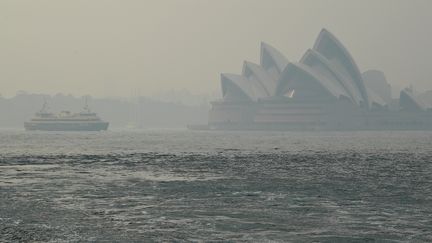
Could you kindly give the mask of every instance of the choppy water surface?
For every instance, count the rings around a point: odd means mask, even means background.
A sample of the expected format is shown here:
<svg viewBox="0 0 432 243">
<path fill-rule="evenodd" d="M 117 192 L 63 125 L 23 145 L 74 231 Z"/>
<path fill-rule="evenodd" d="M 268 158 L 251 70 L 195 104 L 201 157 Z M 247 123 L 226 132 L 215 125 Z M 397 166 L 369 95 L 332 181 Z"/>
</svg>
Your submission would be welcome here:
<svg viewBox="0 0 432 243">
<path fill-rule="evenodd" d="M 123 242 L 140 241 L 251 241 L 352 242 L 374 241 L 383 242 L 432 242 L 432 132 L 278 133 L 159 131 L 85 133 L 31 133 L 16 131 L 0 131 L 0 241 L 50 241 L 54 242 L 111 241 Z"/>
</svg>

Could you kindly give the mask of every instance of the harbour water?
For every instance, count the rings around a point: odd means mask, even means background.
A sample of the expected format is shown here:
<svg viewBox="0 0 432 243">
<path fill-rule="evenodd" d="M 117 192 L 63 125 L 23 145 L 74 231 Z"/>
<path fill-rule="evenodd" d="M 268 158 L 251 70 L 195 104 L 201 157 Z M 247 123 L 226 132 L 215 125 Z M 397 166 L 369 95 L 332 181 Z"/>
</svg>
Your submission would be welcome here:
<svg viewBox="0 0 432 243">
<path fill-rule="evenodd" d="M 182 130 L 113 131 L 92 133 L 32 132 L 0 130 L 0 241 L 83 242 L 89 241 L 128 242 L 188 242 L 211 241 L 234 242 L 365 242 L 432 242 L 432 132 L 197 132 Z"/>
</svg>

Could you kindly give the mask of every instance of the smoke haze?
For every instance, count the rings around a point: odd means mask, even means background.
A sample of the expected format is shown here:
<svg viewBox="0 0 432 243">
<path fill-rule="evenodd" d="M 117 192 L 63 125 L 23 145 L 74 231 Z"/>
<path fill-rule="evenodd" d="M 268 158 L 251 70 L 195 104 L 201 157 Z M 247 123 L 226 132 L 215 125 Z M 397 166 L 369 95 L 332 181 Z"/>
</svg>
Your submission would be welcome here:
<svg viewBox="0 0 432 243">
<path fill-rule="evenodd" d="M 432 51 L 429 47 L 432 40 L 431 17 L 430 12 L 432 2 L 428 0 L 367 0 L 357 1 L 335 0 L 320 1 L 304 0 L 265 0 L 151 0 L 145 1 L 131 0 L 125 1 L 99 0 L 87 1 L 83 0 L 69 1 L 45 0 L 2 0 L 0 7 L 0 94 L 11 98 L 18 90 L 54 94 L 59 92 L 77 95 L 90 94 L 97 97 L 116 96 L 131 96 L 131 89 L 148 96 L 167 90 L 187 90 L 193 93 L 206 94 L 219 93 L 219 73 L 224 72 L 239 72 L 244 58 L 257 63 L 260 40 L 276 46 L 291 61 L 297 61 L 310 46 L 321 28 L 327 28 L 337 35 L 350 51 L 362 70 L 373 68 L 383 70 L 393 87 L 401 88 L 413 83 L 419 90 L 432 89 L 430 63 Z"/>
</svg>

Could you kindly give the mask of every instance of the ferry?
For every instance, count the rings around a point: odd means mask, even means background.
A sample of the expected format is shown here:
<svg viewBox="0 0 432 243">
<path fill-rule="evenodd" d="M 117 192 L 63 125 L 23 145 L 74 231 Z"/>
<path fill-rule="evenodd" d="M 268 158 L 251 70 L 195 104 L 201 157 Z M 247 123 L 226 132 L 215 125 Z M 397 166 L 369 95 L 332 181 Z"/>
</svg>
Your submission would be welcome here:
<svg viewBox="0 0 432 243">
<path fill-rule="evenodd" d="M 45 101 L 41 110 L 35 114 L 35 116 L 28 121 L 24 123 L 24 126 L 27 131 L 103 131 L 108 129 L 109 123 L 99 118 L 97 114 L 91 111 L 88 105 L 86 99 L 86 102 L 82 112 L 76 113 L 72 113 L 69 111 L 63 111 L 57 114 L 52 113 L 48 112 L 47 105 L 46 101 Z"/>
</svg>

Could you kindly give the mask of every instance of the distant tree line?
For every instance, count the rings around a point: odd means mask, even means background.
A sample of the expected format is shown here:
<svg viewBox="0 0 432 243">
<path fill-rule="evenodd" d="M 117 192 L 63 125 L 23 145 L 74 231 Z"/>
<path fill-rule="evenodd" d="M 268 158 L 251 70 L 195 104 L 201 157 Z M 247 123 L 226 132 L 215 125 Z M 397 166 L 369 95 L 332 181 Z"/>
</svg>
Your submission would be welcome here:
<svg viewBox="0 0 432 243">
<path fill-rule="evenodd" d="M 209 105 L 184 105 L 180 103 L 176 103 L 159 101 L 144 97 L 137 97 L 133 99 L 111 98 L 93 98 L 89 95 L 88 102 L 91 109 L 99 115 L 103 119 L 110 122 L 112 128 L 173 128 L 184 127 L 189 124 L 198 124 L 207 123 Z M 23 92 L 19 92 L 13 98 L 5 98 L 0 95 L 0 127 L 13 128 L 23 127 L 23 122 L 31 118 L 36 112 L 40 110 L 45 100 L 47 100 L 49 111 L 55 113 L 65 110 L 73 112 L 78 112 L 82 111 L 85 101 L 85 96 L 81 97 L 77 97 L 70 95 L 58 94 L 53 96 L 42 94 L 31 94 Z"/>
</svg>

